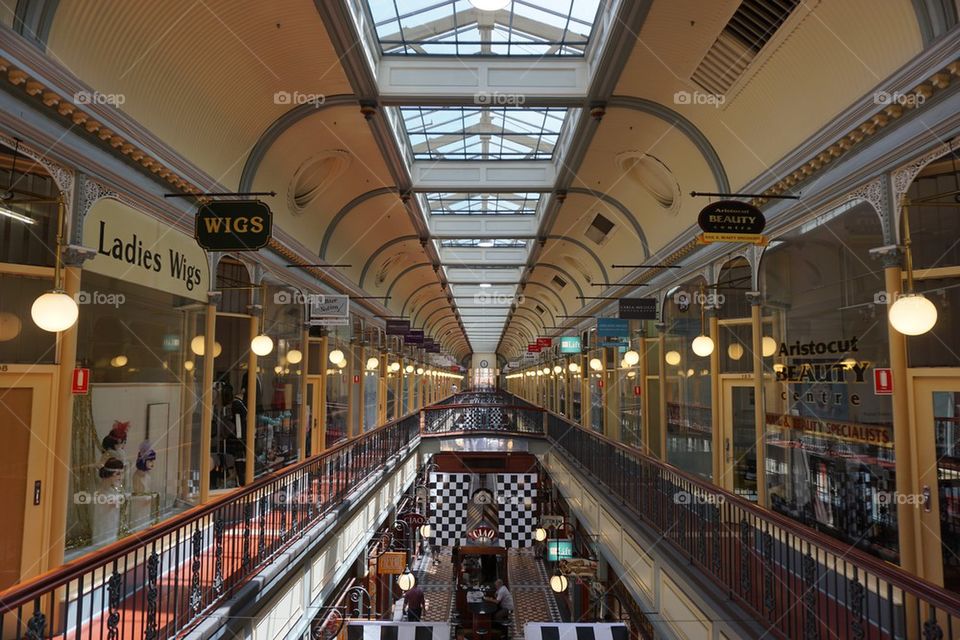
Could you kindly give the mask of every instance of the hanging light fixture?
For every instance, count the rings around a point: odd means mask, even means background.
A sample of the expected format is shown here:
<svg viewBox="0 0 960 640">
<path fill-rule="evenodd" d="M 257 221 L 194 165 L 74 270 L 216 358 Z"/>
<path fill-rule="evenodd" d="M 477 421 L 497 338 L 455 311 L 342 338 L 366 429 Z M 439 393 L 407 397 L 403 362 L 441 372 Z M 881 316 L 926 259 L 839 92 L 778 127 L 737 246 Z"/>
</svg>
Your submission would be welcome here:
<svg viewBox="0 0 960 640">
<path fill-rule="evenodd" d="M 744 350 L 741 344 L 734 342 L 729 345 L 727 351 L 729 358 L 736 361 L 740 360 L 743 355 Z"/>
<path fill-rule="evenodd" d="M 261 333 L 251 340 L 250 349 L 258 356 L 265 356 L 269 354 L 273 351 L 274 345 L 274 340 L 265 334 Z M 265 285 L 261 285 L 260 289 L 261 293 L 260 316 L 260 320 L 259 325 L 262 332 L 265 324 L 264 320 L 266 293 L 266 289 Z"/>
<path fill-rule="evenodd" d="M 550 586 L 552 591 L 558 594 L 566 592 L 568 587 L 568 579 L 558 571 L 550 580 Z"/>
<path fill-rule="evenodd" d="M 398 576 L 397 583 L 400 589 L 405 592 L 411 589 L 415 586 L 416 582 L 415 576 L 410 572 L 409 568 L 406 568 L 404 573 Z"/>
<path fill-rule="evenodd" d="M 544 542 L 547 538 L 547 533 L 546 529 L 542 527 L 537 527 L 534 532 L 534 537 L 535 541 L 540 542 Z"/>
<path fill-rule="evenodd" d="M 422 538 L 428 538 L 432 537 L 433 532 L 430 523 L 426 523 L 422 525 L 419 530 Z"/>
<path fill-rule="evenodd" d="M 589 362 L 589 366 L 591 370 L 599 372 L 603 370 L 603 365 L 602 361 L 598 358 L 592 358 Z"/>
<path fill-rule="evenodd" d="M 709 356 L 714 350 L 714 343 L 712 339 L 704 333 L 705 321 L 705 298 L 703 285 L 701 283 L 700 292 L 701 294 L 700 299 L 701 331 L 700 335 L 695 338 L 691 344 L 691 348 L 696 355 L 702 357 Z"/>
<path fill-rule="evenodd" d="M 296 364 L 301 363 L 303 355 L 301 351 L 296 349 L 292 349 L 287 352 L 286 359 L 291 364 Z"/>
<path fill-rule="evenodd" d="M 56 201 L 58 209 L 58 222 L 56 242 L 54 281 L 53 289 L 39 296 L 33 303 L 31 309 L 31 316 L 34 322 L 40 329 L 50 332 L 59 332 L 67 330 L 75 324 L 78 318 L 79 310 L 76 301 L 63 290 L 61 280 L 62 260 L 61 256 L 63 241 L 64 212 L 65 206 L 63 194 L 59 193 Z"/>
<path fill-rule="evenodd" d="M 390 371 L 395 372 L 399 372 L 401 368 L 401 366 L 399 362 L 394 362 L 390 364 Z"/>
<path fill-rule="evenodd" d="M 679 352 L 674 350 L 670 350 L 665 355 L 665 362 L 670 365 L 674 366 L 679 364 L 681 360 L 681 356 Z"/>
<path fill-rule="evenodd" d="M 335 349 L 328 354 L 328 358 L 331 364 L 337 365 L 345 359 L 344 353 L 339 349 Z"/>
<path fill-rule="evenodd" d="M 559 365 L 555 365 L 553 369 L 554 373 L 559 375 L 563 371 L 563 367 Z"/>
<path fill-rule="evenodd" d="M 422 367 L 418 367 L 416 370 L 417 375 L 423 375 L 424 373 L 424 368 Z"/>
<path fill-rule="evenodd" d="M 778 345 L 776 340 L 769 336 L 764 336 L 762 339 L 762 353 L 763 357 L 771 357 L 776 353 Z"/>
<path fill-rule="evenodd" d="M 376 370 L 379 366 L 379 362 L 378 358 L 374 357 L 370 357 L 366 363 L 366 369 L 370 371 Z"/>
<path fill-rule="evenodd" d="M 414 372 L 414 367 L 412 364 L 408 364 L 405 368 L 405 372 L 409 374 Z"/>
<path fill-rule="evenodd" d="M 911 240 L 908 214 L 909 210 L 905 194 L 901 198 L 901 210 L 903 222 L 903 242 L 905 265 L 907 276 L 907 292 L 899 296 L 895 302 L 889 307 L 888 318 L 890 323 L 896 331 L 906 335 L 915 336 L 924 334 L 930 331 L 936 323 L 938 316 L 937 308 L 931 301 L 921 294 L 915 292 L 914 284 Z"/>
<path fill-rule="evenodd" d="M 568 367 L 569 371 L 573 373 L 577 373 L 579 370 L 579 366 L 576 362 L 571 362 Z"/>
<path fill-rule="evenodd" d="M 632 367 L 638 364 L 640 359 L 640 356 L 638 352 L 634 350 L 628 350 L 624 355 L 624 360 L 627 365 Z"/>
</svg>

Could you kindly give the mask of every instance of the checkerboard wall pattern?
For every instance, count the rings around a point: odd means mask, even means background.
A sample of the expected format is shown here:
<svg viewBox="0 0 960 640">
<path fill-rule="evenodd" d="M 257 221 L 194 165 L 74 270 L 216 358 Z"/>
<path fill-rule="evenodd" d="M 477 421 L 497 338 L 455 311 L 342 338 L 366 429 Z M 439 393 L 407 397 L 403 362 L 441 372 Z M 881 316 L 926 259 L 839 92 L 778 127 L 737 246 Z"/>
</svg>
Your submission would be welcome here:
<svg viewBox="0 0 960 640">
<path fill-rule="evenodd" d="M 509 548 L 527 547 L 533 545 L 533 534 L 537 524 L 537 491 L 538 477 L 536 473 L 505 473 L 496 475 L 496 493 L 499 503 L 499 545 Z"/>
<path fill-rule="evenodd" d="M 444 546 L 451 546 L 460 542 L 464 535 L 465 531 L 468 504 L 473 476 L 468 473 L 450 473 L 432 472 L 430 476 L 430 500 L 435 543 Z"/>
</svg>

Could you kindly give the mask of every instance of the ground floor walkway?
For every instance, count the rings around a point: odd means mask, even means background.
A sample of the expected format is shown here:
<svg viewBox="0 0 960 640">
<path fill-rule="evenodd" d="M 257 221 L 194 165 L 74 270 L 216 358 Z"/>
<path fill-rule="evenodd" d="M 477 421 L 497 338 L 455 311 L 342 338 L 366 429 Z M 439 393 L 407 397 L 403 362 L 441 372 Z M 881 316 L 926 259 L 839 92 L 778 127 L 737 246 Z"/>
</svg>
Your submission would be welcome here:
<svg viewBox="0 0 960 640">
<path fill-rule="evenodd" d="M 529 622 L 561 622 L 561 616 L 555 597 L 549 586 L 549 577 L 542 561 L 536 558 L 532 548 L 509 549 L 509 587 L 514 599 L 515 609 L 512 621 L 511 638 L 521 638 L 525 624 Z M 429 554 L 423 556 L 417 566 L 417 579 L 426 596 L 427 606 L 423 620 L 433 622 L 445 622 L 451 620 L 455 606 L 455 583 L 449 546 L 440 549 L 439 558 L 435 558 Z"/>
</svg>

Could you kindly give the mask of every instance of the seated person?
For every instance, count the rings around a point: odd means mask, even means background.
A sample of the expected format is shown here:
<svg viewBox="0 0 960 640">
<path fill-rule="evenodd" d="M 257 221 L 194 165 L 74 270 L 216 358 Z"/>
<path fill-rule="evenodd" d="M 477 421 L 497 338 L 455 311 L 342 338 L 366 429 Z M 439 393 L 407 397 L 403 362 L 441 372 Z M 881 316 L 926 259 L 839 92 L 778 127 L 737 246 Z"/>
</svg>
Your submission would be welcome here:
<svg viewBox="0 0 960 640">
<path fill-rule="evenodd" d="M 493 620 L 498 621 L 502 621 L 506 619 L 514 609 L 514 605 L 512 595 L 504 584 L 501 579 L 497 579 L 494 584 L 496 591 L 494 597 L 485 598 L 485 600 L 498 605 L 497 611 L 493 615 Z"/>
</svg>

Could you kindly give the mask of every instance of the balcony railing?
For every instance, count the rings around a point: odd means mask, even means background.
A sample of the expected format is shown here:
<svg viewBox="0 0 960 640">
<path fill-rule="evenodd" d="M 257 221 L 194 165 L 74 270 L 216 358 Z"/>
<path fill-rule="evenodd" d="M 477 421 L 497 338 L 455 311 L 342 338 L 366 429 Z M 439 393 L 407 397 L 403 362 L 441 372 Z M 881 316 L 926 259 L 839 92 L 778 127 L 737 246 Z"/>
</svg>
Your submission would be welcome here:
<svg viewBox="0 0 960 640">
<path fill-rule="evenodd" d="M 0 638 L 84 640 L 134 638 L 154 640 L 179 636 L 231 596 L 324 518 L 332 514 L 352 491 L 417 442 L 419 434 L 419 414 L 413 414 L 342 443 L 322 454 L 265 477 L 247 487 L 200 506 L 76 560 L 46 574 L 0 593 Z"/>
<path fill-rule="evenodd" d="M 540 436 L 544 435 L 545 413 L 542 409 L 525 405 L 496 403 L 488 402 L 494 398 L 488 398 L 486 402 L 462 403 L 462 398 L 456 397 L 456 404 L 437 405 L 423 410 L 422 435 L 427 436 L 466 434 L 473 432 L 486 432 Z"/>
<path fill-rule="evenodd" d="M 708 482 L 581 427 L 553 413 L 547 413 L 547 436 L 559 450 L 622 501 L 622 506 L 680 552 L 688 562 L 713 581 L 777 637 L 813 639 L 818 638 L 960 638 L 960 597 L 865 553 L 714 486 Z"/>
</svg>

